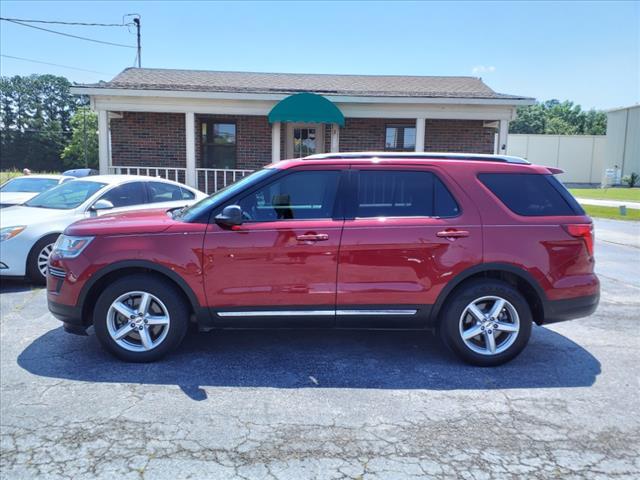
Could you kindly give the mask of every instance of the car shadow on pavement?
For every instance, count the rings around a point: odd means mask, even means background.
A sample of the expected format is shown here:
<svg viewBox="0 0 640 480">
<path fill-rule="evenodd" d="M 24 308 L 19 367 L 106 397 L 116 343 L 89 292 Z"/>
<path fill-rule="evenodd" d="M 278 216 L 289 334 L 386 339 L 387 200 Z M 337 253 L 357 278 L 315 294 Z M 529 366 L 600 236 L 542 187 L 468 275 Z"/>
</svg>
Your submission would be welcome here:
<svg viewBox="0 0 640 480">
<path fill-rule="evenodd" d="M 12 293 L 28 291 L 36 289 L 44 288 L 44 286 L 37 286 L 30 283 L 26 280 L 22 279 L 6 278 L 0 278 L 0 293 Z"/>
<path fill-rule="evenodd" d="M 117 360 L 101 349 L 94 334 L 84 337 L 66 334 L 59 326 L 36 339 L 18 356 L 18 364 L 33 375 L 90 382 L 178 385 L 193 400 L 206 400 L 205 387 L 338 388 L 396 389 L 427 389 L 438 390 L 583 387 L 592 385 L 601 370 L 599 361 L 587 351 L 564 336 L 542 327 L 534 328 L 530 344 L 520 356 L 508 364 L 494 368 L 479 368 L 463 364 L 440 344 L 438 337 L 428 332 L 404 331 L 322 330 L 221 330 L 208 333 L 190 333 L 179 350 L 160 361 L 152 364 L 128 364 Z"/>
</svg>

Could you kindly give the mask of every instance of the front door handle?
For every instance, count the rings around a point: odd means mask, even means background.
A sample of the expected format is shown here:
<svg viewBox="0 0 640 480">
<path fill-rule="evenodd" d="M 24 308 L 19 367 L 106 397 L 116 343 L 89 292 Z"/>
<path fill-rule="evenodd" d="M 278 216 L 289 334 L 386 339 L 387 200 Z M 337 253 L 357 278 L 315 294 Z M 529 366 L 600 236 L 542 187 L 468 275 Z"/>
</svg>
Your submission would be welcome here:
<svg viewBox="0 0 640 480">
<path fill-rule="evenodd" d="M 305 234 L 297 235 L 296 239 L 299 241 L 325 241 L 329 239 L 329 235 L 327 234 L 318 234 L 309 233 Z"/>
<path fill-rule="evenodd" d="M 470 231 L 450 229 L 452 230 L 446 230 L 437 232 L 436 235 L 437 237 L 446 238 L 460 238 L 467 237 L 469 236 L 469 232 Z"/>
</svg>

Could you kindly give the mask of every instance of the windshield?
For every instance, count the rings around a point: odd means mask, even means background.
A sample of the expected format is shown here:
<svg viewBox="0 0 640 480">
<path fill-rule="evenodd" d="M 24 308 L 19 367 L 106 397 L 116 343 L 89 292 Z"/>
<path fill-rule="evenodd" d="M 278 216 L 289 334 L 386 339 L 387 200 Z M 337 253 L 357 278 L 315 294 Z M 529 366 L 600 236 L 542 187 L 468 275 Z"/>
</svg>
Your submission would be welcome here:
<svg viewBox="0 0 640 480">
<path fill-rule="evenodd" d="M 265 168 L 254 172 L 238 181 L 218 191 L 206 198 L 194 204 L 188 208 L 180 212 L 175 218 L 188 222 L 195 220 L 204 212 L 210 208 L 223 202 L 250 185 L 259 181 L 275 173 L 277 170 L 269 168 Z"/>
<path fill-rule="evenodd" d="M 57 185 L 58 181 L 57 179 L 41 178 L 28 178 L 23 177 L 10 180 L 1 187 L 0 188 L 0 192 L 25 192 L 38 193 L 43 192 Z"/>
<path fill-rule="evenodd" d="M 38 195 L 24 204 L 27 206 L 34 207 L 56 209 L 71 209 L 76 208 L 100 190 L 106 186 L 106 184 L 97 182 L 89 181 L 76 180 L 64 183 Z"/>
</svg>

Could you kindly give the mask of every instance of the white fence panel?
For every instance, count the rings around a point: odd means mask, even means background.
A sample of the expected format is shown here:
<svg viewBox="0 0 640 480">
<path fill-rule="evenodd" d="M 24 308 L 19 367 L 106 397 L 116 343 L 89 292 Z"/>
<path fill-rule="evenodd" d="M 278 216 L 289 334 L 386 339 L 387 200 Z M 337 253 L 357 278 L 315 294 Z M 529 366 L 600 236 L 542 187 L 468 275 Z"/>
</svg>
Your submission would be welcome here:
<svg viewBox="0 0 640 480">
<path fill-rule="evenodd" d="M 566 172 L 559 177 L 564 183 L 588 183 L 599 184 L 602 180 L 604 173 L 606 136 L 580 135 L 544 135 L 522 134 L 509 134 L 507 153 L 525 158 L 533 163 L 560 168 Z"/>
</svg>

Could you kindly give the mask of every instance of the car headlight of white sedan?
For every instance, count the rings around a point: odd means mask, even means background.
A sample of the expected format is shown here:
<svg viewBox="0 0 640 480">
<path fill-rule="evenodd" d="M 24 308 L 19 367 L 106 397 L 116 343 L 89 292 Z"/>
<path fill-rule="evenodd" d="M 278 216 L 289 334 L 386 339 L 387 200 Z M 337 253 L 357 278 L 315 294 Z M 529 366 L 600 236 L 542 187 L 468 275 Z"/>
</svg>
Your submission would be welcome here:
<svg viewBox="0 0 640 480">
<path fill-rule="evenodd" d="M 25 230 L 26 226 L 13 226 L 9 227 L 5 227 L 0 229 L 0 241 L 8 240 L 16 236 Z"/>
<path fill-rule="evenodd" d="M 63 258 L 74 258 L 81 254 L 82 252 L 94 238 L 90 236 L 74 236 L 60 235 L 53 248 L 53 253 Z"/>
</svg>

